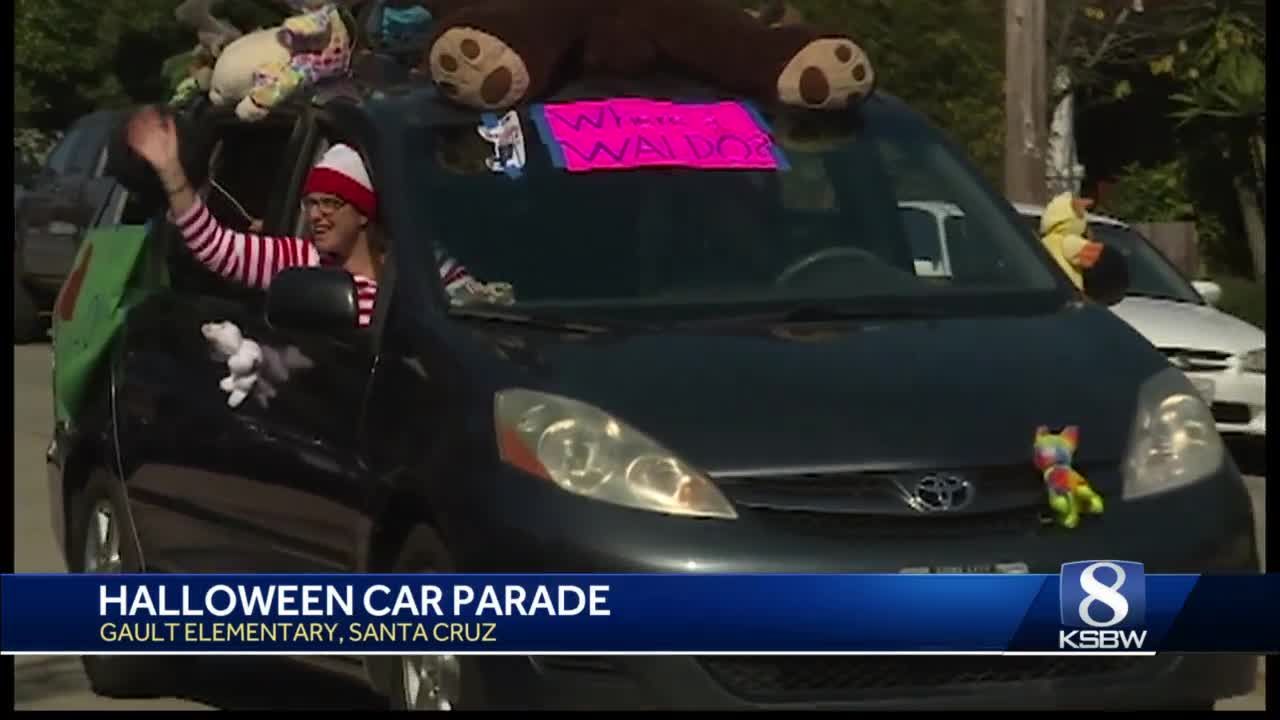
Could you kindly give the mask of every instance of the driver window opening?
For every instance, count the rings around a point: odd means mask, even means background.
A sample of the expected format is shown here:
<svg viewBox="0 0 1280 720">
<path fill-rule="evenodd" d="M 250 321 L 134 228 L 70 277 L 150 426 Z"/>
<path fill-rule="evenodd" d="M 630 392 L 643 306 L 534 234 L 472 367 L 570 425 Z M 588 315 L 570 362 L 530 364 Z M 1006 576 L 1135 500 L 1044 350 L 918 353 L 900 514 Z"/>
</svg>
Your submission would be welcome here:
<svg viewBox="0 0 1280 720">
<path fill-rule="evenodd" d="M 203 191 L 206 202 L 214 216 L 230 228 L 241 231 L 249 231 L 268 216 L 275 189 L 280 186 L 276 181 L 285 164 L 285 156 L 293 130 L 292 123 L 278 124 L 265 123 L 252 125 L 232 124 L 223 131 L 210 158 L 209 179 Z"/>
<path fill-rule="evenodd" d="M 207 178 L 196 190 L 214 217 L 227 228 L 241 232 L 260 230 L 272 211 L 272 203 L 278 196 L 279 178 L 287 166 L 287 154 L 294 127 L 293 122 L 268 122 L 249 124 L 232 122 L 218 128 L 218 136 L 210 151 Z M 175 285 L 189 292 L 246 301 L 259 295 L 257 291 L 227 280 L 206 268 L 191 254 L 179 232 L 172 232 L 171 267 Z"/>
</svg>

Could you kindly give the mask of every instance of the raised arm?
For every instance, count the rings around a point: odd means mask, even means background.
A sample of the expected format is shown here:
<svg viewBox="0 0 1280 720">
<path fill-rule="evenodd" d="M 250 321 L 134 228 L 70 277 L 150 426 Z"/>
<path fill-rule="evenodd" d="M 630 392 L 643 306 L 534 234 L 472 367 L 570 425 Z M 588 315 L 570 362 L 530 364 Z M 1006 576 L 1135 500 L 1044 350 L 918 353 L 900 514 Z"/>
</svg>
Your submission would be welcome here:
<svg viewBox="0 0 1280 720">
<path fill-rule="evenodd" d="M 165 188 L 170 208 L 170 217 L 180 229 L 188 247 L 197 259 L 213 272 L 251 287 L 266 288 L 276 274 L 288 267 L 318 264 L 320 259 L 312 244 L 300 238 L 268 237 L 252 232 L 247 233 L 231 230 L 219 223 L 192 188 L 179 159 L 178 134 L 172 118 L 151 107 L 145 107 L 130 120 L 127 137 L 130 147 L 152 166 Z"/>
<path fill-rule="evenodd" d="M 177 130 L 172 117 L 164 114 L 151 105 L 141 109 L 130 118 L 127 128 L 127 141 L 132 150 L 148 163 L 157 174 L 167 194 L 170 207 L 174 216 L 185 216 L 198 199 L 186 176 L 179 157 L 179 142 Z"/>
<path fill-rule="evenodd" d="M 227 228 L 217 221 L 200 198 L 196 196 L 184 213 L 172 216 L 193 256 L 211 271 L 250 287 L 266 289 L 275 275 L 289 267 L 319 265 L 320 257 L 313 244 L 301 238 L 289 237 L 271 237 L 251 232 L 241 232 Z"/>
</svg>

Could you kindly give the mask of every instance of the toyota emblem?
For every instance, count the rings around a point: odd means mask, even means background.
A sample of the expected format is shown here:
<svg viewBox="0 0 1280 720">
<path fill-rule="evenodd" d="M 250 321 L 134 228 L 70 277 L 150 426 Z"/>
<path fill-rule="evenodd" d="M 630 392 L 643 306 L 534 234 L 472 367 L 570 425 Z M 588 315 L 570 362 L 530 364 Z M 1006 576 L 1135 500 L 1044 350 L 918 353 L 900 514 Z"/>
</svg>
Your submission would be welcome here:
<svg viewBox="0 0 1280 720">
<path fill-rule="evenodd" d="M 917 511 L 927 513 L 954 511 L 963 509 L 971 504 L 974 496 L 974 489 L 970 482 L 958 476 L 946 474 L 936 474 L 927 476 L 920 480 L 911 489 L 903 488 L 908 504 Z"/>
</svg>

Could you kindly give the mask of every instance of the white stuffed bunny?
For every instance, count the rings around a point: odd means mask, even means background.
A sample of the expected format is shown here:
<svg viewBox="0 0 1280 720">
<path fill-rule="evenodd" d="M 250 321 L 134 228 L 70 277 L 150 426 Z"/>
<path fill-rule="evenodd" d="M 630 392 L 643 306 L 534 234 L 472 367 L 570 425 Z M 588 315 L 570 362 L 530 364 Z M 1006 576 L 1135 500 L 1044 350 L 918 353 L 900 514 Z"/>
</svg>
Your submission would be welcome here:
<svg viewBox="0 0 1280 720">
<path fill-rule="evenodd" d="M 258 343 L 244 337 L 237 326 L 229 322 L 205 323 L 202 327 L 202 333 L 211 343 L 219 355 L 226 358 L 229 374 L 221 380 L 219 387 L 225 392 L 229 393 L 228 405 L 234 408 L 239 406 L 252 390 L 258 378 L 258 370 L 263 358 L 263 352 Z"/>
</svg>

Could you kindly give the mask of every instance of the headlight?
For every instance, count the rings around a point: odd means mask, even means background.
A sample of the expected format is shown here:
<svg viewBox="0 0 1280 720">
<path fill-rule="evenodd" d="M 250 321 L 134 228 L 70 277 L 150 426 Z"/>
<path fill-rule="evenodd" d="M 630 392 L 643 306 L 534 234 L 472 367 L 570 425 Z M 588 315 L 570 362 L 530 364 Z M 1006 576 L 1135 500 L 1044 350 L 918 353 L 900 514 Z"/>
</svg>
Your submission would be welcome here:
<svg viewBox="0 0 1280 720">
<path fill-rule="evenodd" d="M 534 391 L 515 389 L 498 392 L 495 399 L 495 418 L 500 455 L 506 463 L 556 483 L 562 489 L 589 498 L 633 508 L 677 515 L 736 519 L 736 511 L 710 479 L 692 468 L 650 439 L 597 408 L 575 400 Z"/>
<path fill-rule="evenodd" d="M 1123 496 L 1128 500 L 1168 491 L 1194 483 L 1217 471 L 1225 459 L 1225 450 L 1209 408 L 1181 372 L 1169 367 L 1149 380 L 1139 389 L 1139 404 L 1126 461 Z"/>
<path fill-rule="evenodd" d="M 1246 353 L 1242 358 L 1242 367 L 1245 371 L 1263 374 L 1266 374 L 1266 349 L 1262 348 Z"/>
</svg>

